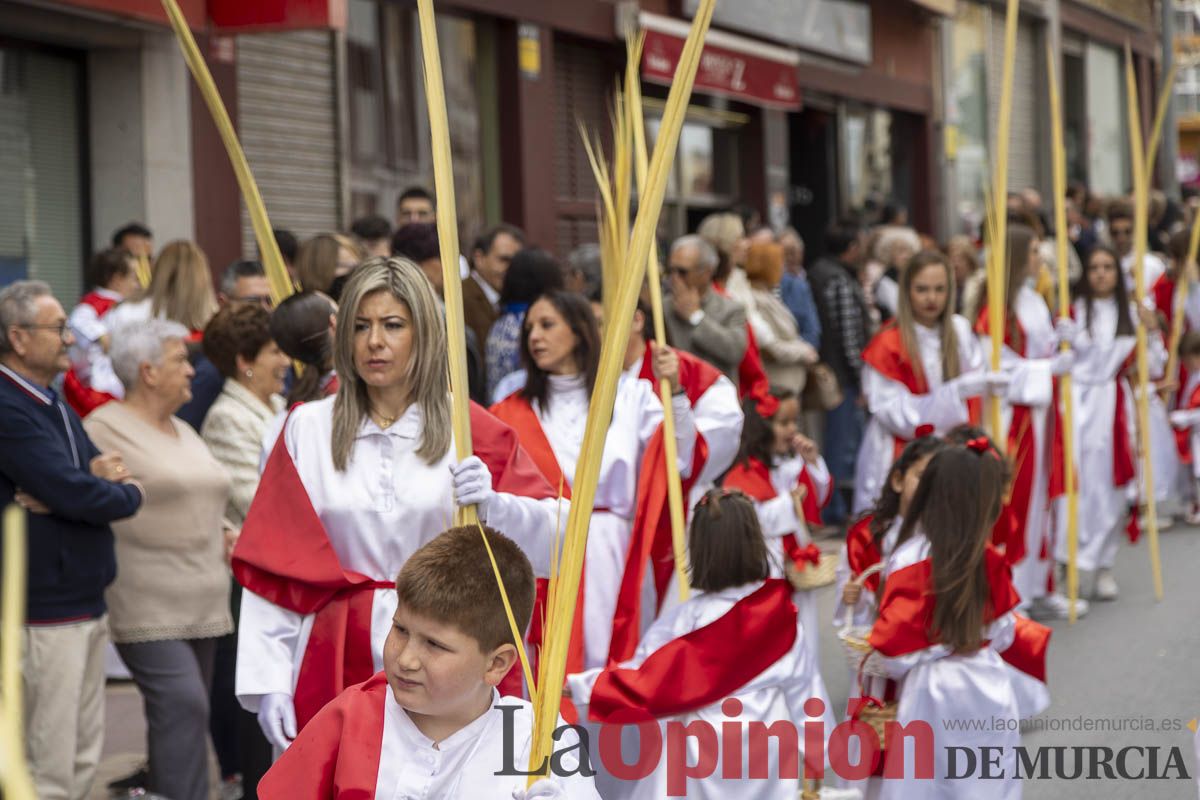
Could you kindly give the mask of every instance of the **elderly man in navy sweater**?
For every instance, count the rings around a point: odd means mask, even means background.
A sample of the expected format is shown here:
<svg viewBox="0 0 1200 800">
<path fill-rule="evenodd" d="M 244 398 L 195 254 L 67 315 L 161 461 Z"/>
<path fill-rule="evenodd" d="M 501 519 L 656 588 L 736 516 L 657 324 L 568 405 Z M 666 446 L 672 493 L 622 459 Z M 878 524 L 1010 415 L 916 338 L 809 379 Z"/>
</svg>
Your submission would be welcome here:
<svg viewBox="0 0 1200 800">
<path fill-rule="evenodd" d="M 134 515 L 143 501 L 143 490 L 129 475 L 118 453 L 100 454 L 86 434 L 78 417 L 49 386 L 56 375 L 69 367 L 67 348 L 72 340 L 64 310 L 43 281 L 19 281 L 0 291 L 0 508 L 15 500 L 29 511 L 28 611 L 22 642 L 27 751 L 39 798 L 86 798 L 98 763 L 103 739 L 104 683 L 104 647 L 107 640 L 104 593 L 116 573 L 113 538 L 109 523 Z"/>
</svg>

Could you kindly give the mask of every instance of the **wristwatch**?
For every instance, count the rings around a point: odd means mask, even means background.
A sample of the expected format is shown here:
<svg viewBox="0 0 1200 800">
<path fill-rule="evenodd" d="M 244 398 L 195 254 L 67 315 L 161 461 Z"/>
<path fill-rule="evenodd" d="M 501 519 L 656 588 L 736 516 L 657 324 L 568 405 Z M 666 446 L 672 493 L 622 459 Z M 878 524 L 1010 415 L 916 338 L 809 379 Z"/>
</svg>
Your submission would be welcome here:
<svg viewBox="0 0 1200 800">
<path fill-rule="evenodd" d="M 703 309 L 698 309 L 689 316 L 688 319 L 689 324 L 695 327 L 704 319 L 705 313 Z"/>
</svg>

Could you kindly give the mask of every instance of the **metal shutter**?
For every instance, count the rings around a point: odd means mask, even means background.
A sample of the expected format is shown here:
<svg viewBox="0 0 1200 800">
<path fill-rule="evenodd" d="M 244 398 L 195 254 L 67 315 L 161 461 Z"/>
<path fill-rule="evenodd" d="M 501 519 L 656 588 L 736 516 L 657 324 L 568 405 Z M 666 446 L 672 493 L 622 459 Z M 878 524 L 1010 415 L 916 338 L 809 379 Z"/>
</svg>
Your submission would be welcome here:
<svg viewBox="0 0 1200 800">
<path fill-rule="evenodd" d="M 73 307 L 81 293 L 83 258 L 81 201 L 82 195 L 80 149 L 80 70 L 76 63 L 47 54 L 29 53 L 27 66 L 29 161 L 32 183 L 32 207 L 25 210 L 32 216 L 29 277 L 47 281 L 64 306 Z"/>
<path fill-rule="evenodd" d="M 302 239 L 323 231 L 337 230 L 341 223 L 335 88 L 335 61 L 331 33 L 319 31 L 238 36 L 238 125 L 240 138 L 273 226 L 290 230 Z M 244 203 L 242 210 L 243 252 L 250 258 L 256 253 L 256 242 Z"/>
<path fill-rule="evenodd" d="M 619 74 L 612 66 L 612 61 L 599 53 L 604 48 L 556 34 L 554 42 L 555 108 L 555 150 L 554 155 L 555 189 L 559 207 L 556 223 L 556 252 L 563 259 L 577 244 L 598 241 L 595 211 L 564 213 L 562 203 L 584 203 L 592 210 L 598 197 L 595 181 L 581 140 L 579 121 L 591 132 L 599 132 L 607 154 L 611 144 L 611 125 L 609 115 L 612 99 L 612 91 Z"/>
<path fill-rule="evenodd" d="M 1014 64 L 1013 98 L 1009 152 L 1008 183 L 1010 191 L 1017 191 L 1030 186 L 1039 187 L 1042 172 L 1040 162 L 1041 148 L 1038 121 L 1038 105 L 1044 79 L 1039 77 L 1038 39 L 1035 23 L 1022 17 L 1018 23 L 1017 43 Z M 988 58 L 989 129 L 993 138 L 996 134 L 1003 76 L 1004 38 L 1004 14 L 1002 10 L 993 10 L 990 16 L 990 44 Z M 990 140 L 989 145 L 993 165 L 998 142 Z"/>
</svg>

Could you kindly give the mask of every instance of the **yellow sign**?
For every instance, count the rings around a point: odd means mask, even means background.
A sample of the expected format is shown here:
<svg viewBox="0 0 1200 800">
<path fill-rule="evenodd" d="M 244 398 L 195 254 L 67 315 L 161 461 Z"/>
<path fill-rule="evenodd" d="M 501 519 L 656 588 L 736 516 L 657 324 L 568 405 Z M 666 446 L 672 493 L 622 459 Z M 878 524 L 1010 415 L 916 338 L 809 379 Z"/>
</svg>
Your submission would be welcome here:
<svg viewBox="0 0 1200 800">
<path fill-rule="evenodd" d="M 525 78 L 536 79 L 540 76 L 540 33 L 537 25 L 523 24 L 518 27 L 518 66 L 521 73 Z"/>
</svg>

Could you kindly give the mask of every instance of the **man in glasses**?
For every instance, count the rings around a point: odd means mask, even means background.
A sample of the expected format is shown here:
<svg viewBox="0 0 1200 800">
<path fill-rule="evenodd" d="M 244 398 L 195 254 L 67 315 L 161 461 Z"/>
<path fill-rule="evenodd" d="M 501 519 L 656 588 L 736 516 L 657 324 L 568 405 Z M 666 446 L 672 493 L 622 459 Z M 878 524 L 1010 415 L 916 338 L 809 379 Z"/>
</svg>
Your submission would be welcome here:
<svg viewBox="0 0 1200 800">
<path fill-rule="evenodd" d="M 240 260 L 232 263 L 227 267 L 222 277 L 218 299 L 222 307 L 231 303 L 249 303 L 259 305 L 269 311 L 274 307 L 270 292 L 270 285 L 263 265 L 260 261 Z"/>
<path fill-rule="evenodd" d="M 738 367 L 747 349 L 746 312 L 740 304 L 717 293 L 712 287 L 714 273 L 718 265 L 719 257 L 712 245 L 697 235 L 687 235 L 673 241 L 666 270 L 671 295 L 666 304 L 665 324 L 669 341 L 672 346 L 689 352 L 714 365 L 737 385 Z"/>
<path fill-rule="evenodd" d="M 1126 201 L 1122 200 L 1111 204 L 1107 214 L 1109 234 L 1114 248 L 1121 260 L 1122 271 L 1131 295 L 1134 291 L 1134 253 L 1134 215 L 1132 206 Z M 1157 281 L 1166 271 L 1166 265 L 1157 254 L 1147 251 L 1143 261 L 1144 285 L 1148 294 Z"/>
<path fill-rule="evenodd" d="M 0 508 L 14 501 L 28 510 L 28 606 L 22 633 L 26 748 L 38 797 L 86 797 L 102 751 L 104 716 L 104 650 L 107 639 L 104 591 L 117 571 L 111 522 L 134 515 L 144 498 L 118 453 L 100 454 L 75 414 L 50 386 L 55 377 L 69 367 L 68 348 L 74 341 L 63 308 L 42 281 L 19 281 L 0 291 Z"/>
</svg>

